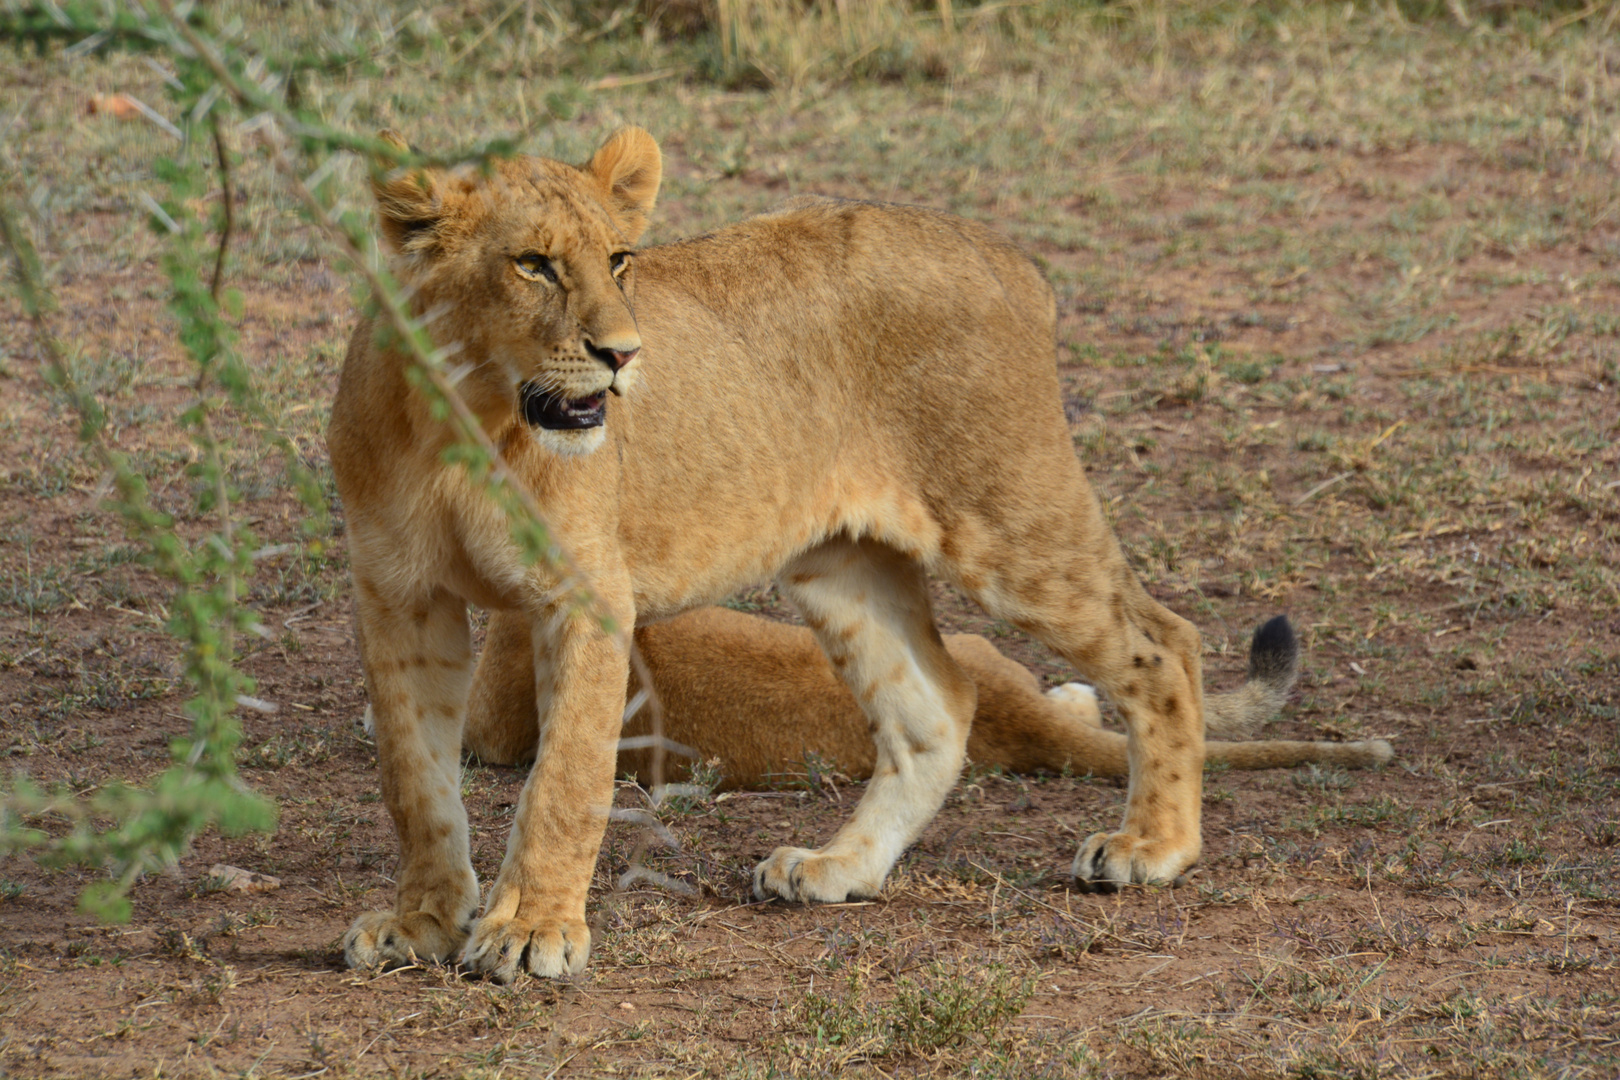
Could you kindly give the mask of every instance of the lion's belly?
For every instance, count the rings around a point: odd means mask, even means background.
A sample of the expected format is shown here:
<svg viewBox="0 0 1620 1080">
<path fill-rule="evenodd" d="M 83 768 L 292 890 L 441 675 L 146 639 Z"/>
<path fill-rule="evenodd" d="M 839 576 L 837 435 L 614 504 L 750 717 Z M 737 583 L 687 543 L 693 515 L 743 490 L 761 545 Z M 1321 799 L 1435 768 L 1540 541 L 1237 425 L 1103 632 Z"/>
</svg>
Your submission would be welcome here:
<svg viewBox="0 0 1620 1080">
<path fill-rule="evenodd" d="M 940 528 L 919 499 L 892 478 L 880 479 L 833 467 L 817 475 L 813 465 L 788 483 L 711 490 L 708 498 L 677 505 L 680 511 L 630 519 L 620 534 L 634 588 L 639 621 L 651 621 L 721 600 L 741 588 L 773 579 L 797 557 L 833 536 L 875 537 L 927 565 L 938 556 Z"/>
</svg>

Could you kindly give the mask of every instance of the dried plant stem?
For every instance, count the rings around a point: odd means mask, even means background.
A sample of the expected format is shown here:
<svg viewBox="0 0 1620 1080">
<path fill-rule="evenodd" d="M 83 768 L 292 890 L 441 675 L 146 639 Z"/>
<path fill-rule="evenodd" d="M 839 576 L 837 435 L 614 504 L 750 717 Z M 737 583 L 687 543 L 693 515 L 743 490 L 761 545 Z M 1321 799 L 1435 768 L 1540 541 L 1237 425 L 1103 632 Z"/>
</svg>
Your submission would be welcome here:
<svg viewBox="0 0 1620 1080">
<path fill-rule="evenodd" d="M 199 428 L 213 477 L 215 498 L 221 539 L 228 550 L 235 551 L 235 527 L 231 509 L 226 469 L 212 420 L 213 409 L 207 399 L 209 367 L 203 365 L 199 369 L 196 387 L 198 398 Z M 226 259 L 234 223 L 232 181 L 228 153 L 218 112 L 214 111 L 209 115 L 223 193 L 223 220 L 209 292 L 217 313 Z M 234 627 L 232 618 L 226 617 L 221 628 L 220 654 L 225 663 L 232 663 L 234 658 Z M 238 596 L 238 577 L 234 565 L 224 573 L 222 584 L 228 611 L 234 612 Z"/>
<path fill-rule="evenodd" d="M 234 226 L 234 186 L 228 151 L 218 111 L 210 112 L 211 128 L 221 180 L 223 208 L 222 230 L 218 245 L 210 292 L 217 306 L 223 278 L 226 259 Z"/>
</svg>

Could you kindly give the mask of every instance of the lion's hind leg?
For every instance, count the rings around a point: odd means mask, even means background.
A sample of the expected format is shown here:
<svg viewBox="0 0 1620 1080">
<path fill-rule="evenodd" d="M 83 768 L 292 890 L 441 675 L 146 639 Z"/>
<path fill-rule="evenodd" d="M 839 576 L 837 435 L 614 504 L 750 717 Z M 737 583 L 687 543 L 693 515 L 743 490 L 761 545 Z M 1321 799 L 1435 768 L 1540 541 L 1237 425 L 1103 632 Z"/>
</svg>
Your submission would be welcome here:
<svg viewBox="0 0 1620 1080">
<path fill-rule="evenodd" d="M 1111 700 L 1125 721 L 1129 782 L 1124 820 L 1116 831 L 1093 835 L 1083 845 L 1072 870 L 1078 880 L 1106 889 L 1123 884 L 1173 880 L 1199 858 L 1204 722 L 1200 639 L 1195 628 L 1148 597 L 1133 573 L 1068 447 L 1054 439 L 1052 456 L 1036 465 L 1023 460 L 1018 476 L 989 478 L 1003 496 L 996 521 L 965 516 L 950 522 L 941 545 L 946 570 L 993 616 L 1008 620 L 1053 648 Z"/>
<path fill-rule="evenodd" d="M 761 898 L 832 902 L 876 894 L 893 863 L 933 817 L 960 771 L 975 702 L 974 684 L 950 658 L 932 622 L 925 577 L 918 565 L 880 543 L 837 540 L 820 546 L 790 565 L 779 579 L 779 588 L 799 609 L 867 717 L 877 749 L 873 777 L 853 815 L 827 845 L 818 850 L 780 847 L 754 870 L 754 893 Z"/>
<path fill-rule="evenodd" d="M 1197 860 L 1201 851 L 1200 820 L 1204 744 L 1201 657 L 1197 630 L 1147 597 L 1121 558 L 1108 560 L 1086 589 L 1068 599 L 992 610 L 1046 641 L 1107 694 L 1123 716 L 1128 730 L 1124 746 L 1129 781 L 1124 821 L 1116 832 L 1094 834 L 1083 844 L 1072 868 L 1080 883 L 1107 889 L 1122 884 L 1172 880 Z M 1028 597 L 1036 591 L 1026 587 L 1018 590 Z"/>
<path fill-rule="evenodd" d="M 469 631 L 462 602 L 438 593 L 415 611 L 392 608 L 377 599 L 377 590 L 359 577 L 361 648 L 372 706 L 382 793 L 402 844 L 394 910 L 364 913 L 344 935 L 345 960 L 352 968 L 449 959 L 466 939 L 480 899 L 470 861 L 467 819 L 460 797 L 459 756 L 462 720 L 472 663 Z"/>
</svg>

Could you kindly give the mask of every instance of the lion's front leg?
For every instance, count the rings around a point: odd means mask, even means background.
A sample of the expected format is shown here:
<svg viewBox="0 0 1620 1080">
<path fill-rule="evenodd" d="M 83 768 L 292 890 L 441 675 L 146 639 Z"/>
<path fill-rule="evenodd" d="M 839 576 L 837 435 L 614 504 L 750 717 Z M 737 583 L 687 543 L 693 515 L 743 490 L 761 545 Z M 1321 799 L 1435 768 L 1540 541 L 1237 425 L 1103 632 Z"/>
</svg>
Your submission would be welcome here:
<svg viewBox="0 0 1620 1080">
<path fill-rule="evenodd" d="M 382 793 L 400 839 L 401 853 L 394 910 L 367 913 L 356 920 L 344 937 L 345 960 L 352 967 L 450 959 L 466 938 L 479 902 L 478 886 L 470 863 L 467 820 L 459 794 L 461 731 L 472 665 L 471 641 L 463 601 L 441 590 L 413 605 L 386 603 L 372 584 L 357 574 L 361 649 L 373 714 Z"/>
<path fill-rule="evenodd" d="M 590 952 L 591 936 L 585 918 L 586 897 L 612 803 L 614 767 L 628 676 L 628 654 L 616 638 L 602 630 L 591 613 L 561 616 L 562 630 L 549 634 L 537 625 L 534 635 L 536 650 L 546 650 L 549 670 L 550 707 L 541 719 L 537 758 L 518 803 L 505 861 L 491 892 L 484 916 L 478 921 L 461 955 L 464 965 L 507 984 L 522 970 L 546 978 L 581 972 Z"/>
</svg>

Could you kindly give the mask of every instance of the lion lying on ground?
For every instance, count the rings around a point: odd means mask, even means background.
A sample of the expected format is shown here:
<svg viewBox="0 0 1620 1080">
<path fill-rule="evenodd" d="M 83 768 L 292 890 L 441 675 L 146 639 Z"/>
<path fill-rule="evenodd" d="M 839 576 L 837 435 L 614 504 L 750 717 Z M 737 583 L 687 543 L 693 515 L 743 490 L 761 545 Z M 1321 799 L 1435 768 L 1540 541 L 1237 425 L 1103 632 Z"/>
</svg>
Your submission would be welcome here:
<svg viewBox="0 0 1620 1080">
<path fill-rule="evenodd" d="M 427 331 L 456 367 L 460 394 L 541 510 L 582 577 L 524 563 L 500 503 L 447 453 L 454 438 L 413 384 L 408 356 L 365 318 L 354 332 L 334 402 L 327 443 L 345 512 L 363 664 L 374 713 L 381 789 L 402 844 L 394 909 L 361 915 L 344 938 L 350 965 L 452 959 L 501 981 L 581 971 L 591 945 L 584 907 L 610 804 L 629 666 L 627 637 L 606 628 L 651 624 L 772 577 L 801 614 L 868 719 L 875 747 L 873 776 L 851 818 L 822 849 L 778 848 L 754 872 L 757 896 L 825 902 L 875 894 L 895 860 L 934 815 L 962 767 L 977 689 L 933 628 L 926 574 L 950 579 L 988 612 L 1043 640 L 1106 694 L 1125 720 L 1130 781 L 1121 827 L 1085 839 L 1071 869 L 1088 886 L 1172 880 L 1198 859 L 1205 718 L 1198 632 L 1147 595 L 1131 570 L 1076 459 L 1058 393 L 1054 295 L 1033 263 L 982 225 L 924 209 L 809 198 L 708 236 L 635 252 L 661 181 L 661 153 L 645 131 L 624 129 L 581 167 L 525 156 L 480 169 L 402 168 L 374 182 L 382 239 Z M 519 623 L 533 643 L 539 727 L 537 759 L 517 806 L 506 856 L 481 914 L 459 786 L 459 754 L 473 669 L 468 603 L 496 610 L 495 629 Z M 582 580 L 595 594 L 595 615 L 574 602 Z"/>
<path fill-rule="evenodd" d="M 871 777 L 877 758 L 864 713 L 827 662 L 811 631 L 722 608 L 705 608 L 636 630 L 636 640 L 662 708 L 663 736 L 690 749 L 690 756 L 665 755 L 666 779 L 682 780 L 693 761 L 717 761 L 723 789 L 769 788 L 803 772 L 807 755 L 817 755 L 856 781 Z M 1127 776 L 1127 738 L 1102 728 L 1096 693 L 1084 684 L 1070 683 L 1042 692 L 1035 676 L 980 635 L 945 636 L 945 649 L 975 684 L 977 702 L 965 752 L 975 765 L 1018 773 L 1066 771 L 1108 777 Z M 480 657 L 463 745 L 484 764 L 517 765 L 533 759 L 539 733 L 533 687 L 533 650 L 521 622 L 506 621 L 490 636 Z M 1278 618 L 1255 632 L 1247 681 L 1239 691 L 1205 696 L 1208 729 L 1230 735 L 1245 731 L 1273 715 L 1287 697 L 1297 671 L 1297 644 L 1286 619 Z M 1388 742 L 1262 741 L 1205 743 L 1205 761 L 1240 769 L 1287 768 L 1311 763 L 1357 768 L 1383 764 L 1393 756 Z M 618 769 L 647 780 L 653 752 L 640 747 L 619 751 Z M 623 729 L 628 739 L 651 734 L 650 710 L 641 710 Z M 632 698 L 640 687 L 633 675 L 628 689 Z"/>
</svg>

